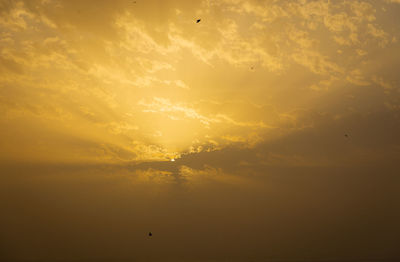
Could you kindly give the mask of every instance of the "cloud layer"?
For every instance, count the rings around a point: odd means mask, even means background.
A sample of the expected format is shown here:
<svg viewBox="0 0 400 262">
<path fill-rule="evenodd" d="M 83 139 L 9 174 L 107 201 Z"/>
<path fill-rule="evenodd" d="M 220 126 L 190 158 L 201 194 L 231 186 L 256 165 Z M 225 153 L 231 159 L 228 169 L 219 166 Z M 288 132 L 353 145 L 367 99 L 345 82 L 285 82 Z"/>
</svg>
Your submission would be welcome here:
<svg viewBox="0 0 400 262">
<path fill-rule="evenodd" d="M 38 0 L 14 1 L 0 0 L 0 204 L 5 207 L 0 220 L 0 260 L 134 259 L 148 261 L 232 261 L 278 259 L 335 259 L 400 258 L 396 245 L 399 241 L 398 219 L 400 138 L 400 42 L 400 4 L 397 0 L 311 1 L 239 0 L 197 1 L 175 0 L 85 0 Z M 148 231 L 154 231 L 154 239 L 142 239 Z"/>
</svg>

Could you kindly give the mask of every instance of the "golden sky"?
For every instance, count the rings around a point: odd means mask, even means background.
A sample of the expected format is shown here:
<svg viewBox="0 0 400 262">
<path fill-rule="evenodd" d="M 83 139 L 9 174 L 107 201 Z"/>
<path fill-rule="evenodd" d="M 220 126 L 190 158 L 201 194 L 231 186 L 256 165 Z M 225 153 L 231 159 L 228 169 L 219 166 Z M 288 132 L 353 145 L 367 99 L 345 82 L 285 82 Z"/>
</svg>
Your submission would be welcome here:
<svg viewBox="0 0 400 262">
<path fill-rule="evenodd" d="M 0 0 L 0 168 L 6 216 L 0 219 L 0 262 L 2 250 L 6 259 L 111 259 L 134 258 L 152 261 L 168 260 L 201 261 L 243 259 L 295 259 L 400 258 L 394 242 L 399 242 L 400 181 L 398 175 L 400 156 L 400 0 L 394 0 L 135 0 Z M 151 244 L 138 233 L 153 227 L 162 235 Z M 184 228 L 184 232 L 174 233 L 178 226 Z"/>
</svg>

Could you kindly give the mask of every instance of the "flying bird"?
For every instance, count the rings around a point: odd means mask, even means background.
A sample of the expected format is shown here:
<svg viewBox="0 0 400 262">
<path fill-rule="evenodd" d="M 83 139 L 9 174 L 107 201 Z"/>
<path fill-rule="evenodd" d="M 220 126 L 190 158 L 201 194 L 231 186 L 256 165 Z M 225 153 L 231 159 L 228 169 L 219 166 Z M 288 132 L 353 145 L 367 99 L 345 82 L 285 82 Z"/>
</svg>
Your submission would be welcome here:
<svg viewBox="0 0 400 262">
<path fill-rule="evenodd" d="M 347 138 L 348 138 L 348 134 L 343 135 Z"/>
<path fill-rule="evenodd" d="M 198 23 L 202 20 L 200 19 L 198 19 L 197 18 L 196 23 Z"/>
<path fill-rule="evenodd" d="M 149 232 L 148 236 L 149 235 L 150 238 L 152 236 L 152 232 Z"/>
</svg>

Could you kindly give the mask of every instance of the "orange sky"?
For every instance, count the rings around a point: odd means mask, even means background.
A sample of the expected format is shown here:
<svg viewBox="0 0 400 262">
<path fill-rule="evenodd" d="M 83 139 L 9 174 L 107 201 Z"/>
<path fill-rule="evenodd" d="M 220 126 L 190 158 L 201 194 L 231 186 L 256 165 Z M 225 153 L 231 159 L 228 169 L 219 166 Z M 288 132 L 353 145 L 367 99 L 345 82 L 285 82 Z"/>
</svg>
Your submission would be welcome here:
<svg viewBox="0 0 400 262">
<path fill-rule="evenodd" d="M 400 197 L 398 172 L 400 157 L 400 1 L 396 0 L 309 0 L 205 0 L 201 1 L 183 0 L 0 0 L 0 189 L 6 215 L 0 218 L 0 262 L 2 251 L 5 259 L 124 259 L 204 261 L 225 261 L 231 259 L 295 259 L 400 258 L 394 243 L 399 242 Z M 156 228 L 161 234 L 154 233 L 154 245 L 141 238 L 149 228 Z M 178 226 L 184 228 L 182 233 L 174 233 Z"/>
</svg>

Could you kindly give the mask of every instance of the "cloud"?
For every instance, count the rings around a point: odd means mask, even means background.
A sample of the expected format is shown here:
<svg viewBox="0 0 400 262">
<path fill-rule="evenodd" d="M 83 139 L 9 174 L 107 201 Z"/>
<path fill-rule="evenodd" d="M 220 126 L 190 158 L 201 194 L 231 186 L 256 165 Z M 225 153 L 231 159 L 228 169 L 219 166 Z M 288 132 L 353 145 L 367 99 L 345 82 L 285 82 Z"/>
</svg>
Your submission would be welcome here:
<svg viewBox="0 0 400 262">
<path fill-rule="evenodd" d="M 118 1 L 114 4 L 86 2 L 82 3 L 63 1 L 21 1 L 13 3 L 2 2 L 1 34 L 0 79 L 3 88 L 0 92 L 4 129 L 13 128 L 27 121 L 39 121 L 43 134 L 56 132 L 59 137 L 72 137 L 100 144 L 96 150 L 82 150 L 65 154 L 84 159 L 110 159 L 125 161 L 140 159 L 165 159 L 188 152 L 213 151 L 234 145 L 250 147 L 316 124 L 321 120 L 300 122 L 309 112 L 316 111 L 343 114 L 338 104 L 357 110 L 365 107 L 372 98 L 364 96 L 364 102 L 348 105 L 338 101 L 337 94 L 349 90 L 345 97 L 358 97 L 356 86 L 369 87 L 373 83 L 384 88 L 377 92 L 395 94 L 397 80 L 394 73 L 386 73 L 377 65 L 395 64 L 375 55 L 386 51 L 395 53 L 399 46 L 391 40 L 395 36 L 389 21 L 381 19 L 382 2 L 346 1 L 279 2 L 229 1 L 187 3 L 183 1 L 159 2 L 156 8 L 144 3 L 133 5 L 126 1 Z M 396 97 L 381 96 L 376 93 L 374 105 L 385 107 L 396 103 Z M 203 17 L 200 24 L 193 23 L 193 14 Z M 26 142 L 26 148 L 36 148 L 29 138 Z"/>
<path fill-rule="evenodd" d="M 370 84 L 369 82 L 365 80 L 363 75 L 362 74 L 360 70 L 356 69 L 352 71 L 346 79 L 351 83 L 357 85 L 362 86 L 366 86 Z"/>
<path fill-rule="evenodd" d="M 136 1 L 120 0 L 48 0 L 0 1 L 0 152 L 1 260 L 60 260 L 205 261 L 225 261 L 306 260 L 397 257 L 399 241 L 397 200 L 399 196 L 400 116 L 398 6 L 391 0 L 324 1 L 221 0 L 217 1 L 157 0 Z"/>
</svg>

